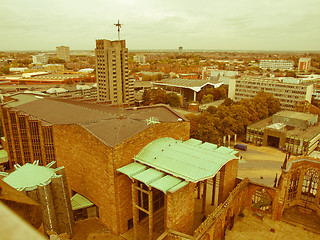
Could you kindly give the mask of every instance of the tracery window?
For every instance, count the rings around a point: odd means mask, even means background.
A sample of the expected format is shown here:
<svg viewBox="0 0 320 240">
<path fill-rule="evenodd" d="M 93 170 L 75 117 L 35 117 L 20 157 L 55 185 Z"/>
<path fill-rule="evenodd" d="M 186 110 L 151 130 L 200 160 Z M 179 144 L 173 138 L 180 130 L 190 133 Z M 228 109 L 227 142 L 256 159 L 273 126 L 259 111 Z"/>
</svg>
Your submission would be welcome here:
<svg viewBox="0 0 320 240">
<path fill-rule="evenodd" d="M 289 185 L 288 194 L 288 201 L 291 201 L 295 199 L 297 194 L 299 180 L 300 174 L 300 170 L 298 169 L 295 171 L 294 171 L 291 177 Z"/>
<path fill-rule="evenodd" d="M 315 199 L 315 195 L 316 196 L 319 178 L 319 174 L 318 174 L 317 170 L 313 169 L 309 169 L 304 176 L 301 198 L 307 201 L 312 201 L 312 203 Z"/>
<path fill-rule="evenodd" d="M 271 210 L 272 204 L 272 199 L 271 195 L 264 189 L 263 188 L 256 190 L 252 196 L 252 207 L 257 210 L 268 212 L 272 211 Z"/>
</svg>

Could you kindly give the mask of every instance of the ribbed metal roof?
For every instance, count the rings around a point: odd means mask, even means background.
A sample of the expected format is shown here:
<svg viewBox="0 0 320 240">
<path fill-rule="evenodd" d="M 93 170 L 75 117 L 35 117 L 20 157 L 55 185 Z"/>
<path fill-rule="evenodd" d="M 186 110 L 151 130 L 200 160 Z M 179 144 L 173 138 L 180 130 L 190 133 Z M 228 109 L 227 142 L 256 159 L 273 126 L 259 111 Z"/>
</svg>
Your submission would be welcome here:
<svg viewBox="0 0 320 240">
<path fill-rule="evenodd" d="M 141 150 L 134 158 L 136 161 L 172 175 L 187 181 L 196 182 L 213 177 L 227 162 L 233 159 L 238 159 L 235 155 L 236 151 L 232 149 L 221 147 L 215 149 L 215 145 L 205 144 L 201 144 L 197 141 L 189 140 L 184 142 L 170 138 L 161 138 L 150 143 Z"/>
<path fill-rule="evenodd" d="M 234 155 L 238 152 L 232 149 L 224 147 L 217 147 L 217 145 L 209 143 L 202 143 L 202 141 L 194 139 L 190 139 L 184 142 L 170 138 L 162 138 L 153 141 L 144 147 L 134 158 L 135 162 L 118 169 L 116 170 L 147 185 L 162 191 L 166 194 L 169 192 L 173 193 L 188 184 L 188 182 L 193 182 L 195 183 L 215 176 L 218 171 L 229 161 L 233 159 L 239 159 Z"/>
<path fill-rule="evenodd" d="M 87 208 L 94 205 L 92 202 L 83 196 L 77 193 L 73 196 L 72 196 L 70 200 L 71 200 L 72 210 L 76 210 L 80 209 Z"/>
<path fill-rule="evenodd" d="M 184 179 L 177 178 L 171 175 L 167 175 L 166 173 L 159 171 L 137 162 L 133 162 L 133 163 L 127 165 L 121 168 L 117 169 L 117 171 L 127 175 L 129 177 L 133 179 L 135 179 L 147 185 L 157 189 L 165 193 L 165 195 L 168 191 L 170 192 L 174 192 L 178 190 L 188 184 L 189 183 L 183 180 Z"/>
</svg>

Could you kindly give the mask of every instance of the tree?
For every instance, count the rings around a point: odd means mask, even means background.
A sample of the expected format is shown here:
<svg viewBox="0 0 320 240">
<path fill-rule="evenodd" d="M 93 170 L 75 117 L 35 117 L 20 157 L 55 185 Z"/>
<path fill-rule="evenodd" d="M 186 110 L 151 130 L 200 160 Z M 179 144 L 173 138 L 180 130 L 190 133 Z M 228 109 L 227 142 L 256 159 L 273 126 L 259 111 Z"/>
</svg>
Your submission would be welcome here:
<svg viewBox="0 0 320 240">
<path fill-rule="evenodd" d="M 179 96 L 175 93 L 169 93 L 167 94 L 168 96 L 168 102 L 171 107 L 179 107 L 181 105 L 180 102 Z"/>
<path fill-rule="evenodd" d="M 0 72 L 1 72 L 6 75 L 10 74 L 10 67 L 9 66 L 5 66 L 5 67 L 0 68 Z"/>
<path fill-rule="evenodd" d="M 148 105 L 162 103 L 167 104 L 168 102 L 168 95 L 167 95 L 165 90 L 158 88 L 153 89 L 145 90 L 143 94 L 143 103 L 144 105 Z"/>
</svg>

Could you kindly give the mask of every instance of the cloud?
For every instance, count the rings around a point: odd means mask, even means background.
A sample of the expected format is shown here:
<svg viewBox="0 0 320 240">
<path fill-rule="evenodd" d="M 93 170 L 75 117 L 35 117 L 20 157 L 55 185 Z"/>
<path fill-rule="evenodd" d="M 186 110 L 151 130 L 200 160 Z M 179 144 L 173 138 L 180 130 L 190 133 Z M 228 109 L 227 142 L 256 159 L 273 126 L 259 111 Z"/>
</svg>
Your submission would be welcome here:
<svg viewBox="0 0 320 240">
<path fill-rule="evenodd" d="M 53 49 L 58 45 L 68 45 L 73 49 L 93 49 L 97 38 L 117 39 L 117 32 L 114 23 L 119 19 L 124 24 L 120 35 L 126 39 L 129 47 L 136 48 L 162 48 L 171 49 L 183 44 L 184 48 L 222 49 L 279 49 L 284 47 L 288 49 L 299 50 L 309 49 L 318 50 L 318 44 L 320 37 L 320 16 L 318 12 L 320 5 L 319 0 L 258 0 L 226 0 L 222 1 L 214 0 L 210 1 L 198 0 L 169 0 L 120 0 L 116 1 L 106 0 L 67 0 L 44 1 L 36 0 L 31 1 L 19 0 L 2 0 L 0 11 L 0 50 L 16 49 L 21 50 L 29 48 L 36 49 Z M 14 38 L 23 38 L 23 43 L 12 39 Z M 309 44 L 303 46 L 303 41 Z"/>
</svg>

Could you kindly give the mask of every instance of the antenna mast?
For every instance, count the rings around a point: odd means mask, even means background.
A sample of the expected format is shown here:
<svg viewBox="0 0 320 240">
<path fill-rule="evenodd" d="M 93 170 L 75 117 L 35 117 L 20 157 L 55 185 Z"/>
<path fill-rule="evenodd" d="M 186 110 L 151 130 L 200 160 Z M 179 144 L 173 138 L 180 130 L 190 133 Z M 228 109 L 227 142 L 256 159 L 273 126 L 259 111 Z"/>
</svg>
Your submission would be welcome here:
<svg viewBox="0 0 320 240">
<path fill-rule="evenodd" d="M 120 40 L 120 28 L 121 28 L 123 24 L 120 24 L 119 20 L 118 18 L 118 23 L 114 24 L 118 29 L 118 40 Z"/>
</svg>

